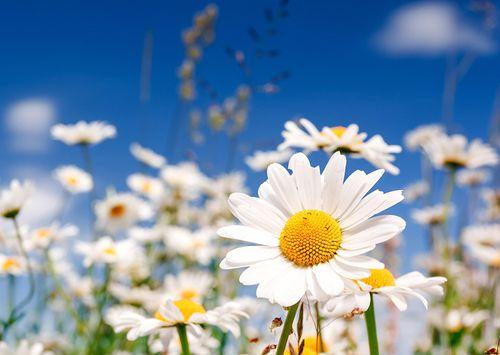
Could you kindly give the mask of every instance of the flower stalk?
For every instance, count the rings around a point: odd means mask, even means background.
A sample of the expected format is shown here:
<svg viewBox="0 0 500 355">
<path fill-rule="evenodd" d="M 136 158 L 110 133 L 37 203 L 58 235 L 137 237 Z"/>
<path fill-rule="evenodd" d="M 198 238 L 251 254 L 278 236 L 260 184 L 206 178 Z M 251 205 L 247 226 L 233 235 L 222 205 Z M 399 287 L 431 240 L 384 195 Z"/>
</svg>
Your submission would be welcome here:
<svg viewBox="0 0 500 355">
<path fill-rule="evenodd" d="M 375 315 L 373 293 L 370 293 L 370 305 L 365 314 L 365 319 L 368 337 L 369 343 L 370 355 L 379 355 L 378 341 L 377 336 L 376 324 Z"/>
<path fill-rule="evenodd" d="M 300 301 L 299 302 L 289 308 L 279 341 L 276 351 L 276 355 L 283 355 L 284 352 L 288 343 L 288 339 L 291 332 L 293 323 Z"/>
<path fill-rule="evenodd" d="M 181 345 L 182 355 L 191 355 L 190 351 L 189 344 L 187 336 L 186 325 L 184 324 L 179 324 L 176 326 Z"/>
</svg>

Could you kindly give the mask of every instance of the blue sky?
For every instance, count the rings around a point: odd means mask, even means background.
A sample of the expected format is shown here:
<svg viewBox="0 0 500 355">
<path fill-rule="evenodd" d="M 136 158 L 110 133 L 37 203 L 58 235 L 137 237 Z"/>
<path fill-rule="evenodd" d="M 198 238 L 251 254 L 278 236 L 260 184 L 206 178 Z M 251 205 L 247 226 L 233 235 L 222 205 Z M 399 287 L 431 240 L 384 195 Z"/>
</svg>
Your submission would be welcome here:
<svg viewBox="0 0 500 355">
<path fill-rule="evenodd" d="M 58 164 L 81 163 L 79 151 L 48 140 L 48 130 L 26 134 L 26 129 L 16 130 L 9 126 L 5 114 L 14 102 L 35 98 L 47 100 L 54 105 L 56 121 L 70 123 L 79 120 L 104 120 L 118 126 L 118 138 L 94 149 L 100 191 L 112 182 L 123 189 L 126 176 L 138 167 L 127 152 L 130 142 L 138 141 L 163 153 L 166 149 L 169 125 L 177 102 L 177 79 L 175 73 L 184 56 L 179 32 L 191 24 L 192 15 L 209 3 L 202 1 L 146 1 L 137 2 L 109 1 L 104 2 L 89 1 L 3 2 L 0 17 L 0 84 L 0 110 L 4 123 L 0 128 L 0 156 L 3 168 L 0 174 L 2 184 L 14 176 L 45 174 L 44 179 Z M 395 54 L 375 44 L 375 39 L 397 10 L 409 5 L 402 1 L 357 2 L 331 1 L 292 1 L 289 5 L 290 16 L 282 23 L 274 43 L 281 53 L 280 58 L 256 65 L 257 80 L 263 80 L 275 70 L 290 69 L 293 76 L 283 84 L 280 92 L 271 96 L 257 96 L 252 99 L 250 120 L 240 139 L 240 148 L 236 168 L 244 168 L 243 154 L 256 148 L 273 149 L 279 142 L 283 122 L 303 115 L 319 126 L 357 124 L 370 136 L 379 133 L 391 144 L 401 144 L 404 132 L 418 125 L 439 120 L 447 56 L 444 52 Z M 263 10 L 276 4 L 272 0 L 241 1 L 216 1 L 219 8 L 216 43 L 206 51 L 200 72 L 217 86 L 222 95 L 230 95 L 242 79 L 241 73 L 223 52 L 226 44 L 246 51 L 252 47 L 246 32 L 248 25 L 264 28 Z M 457 89 L 453 131 L 486 139 L 500 72 L 498 51 L 494 48 L 478 56 Z M 151 101 L 143 105 L 139 100 L 141 55 L 144 36 L 149 29 L 154 33 Z M 406 153 L 398 156 L 397 163 L 402 172 L 399 176 L 386 176 L 381 184 L 383 189 L 398 189 L 418 179 L 419 160 L 416 155 Z M 208 147 L 197 156 L 201 161 L 218 164 L 224 159 L 226 146 L 224 137 L 211 135 Z M 450 5 L 460 16 L 460 25 L 479 28 L 479 17 L 468 10 L 467 1 Z M 406 256 L 422 250 L 423 244 L 418 229 L 410 226 L 404 248 Z M 42 150 L 19 150 L 19 141 L 47 140 Z M 255 188 L 264 175 L 249 173 L 250 185 Z M 407 218 L 408 208 L 403 206 L 394 210 Z M 368 165 L 356 161 L 349 166 L 371 169 Z M 183 131 L 180 139 L 189 139 Z"/>
</svg>

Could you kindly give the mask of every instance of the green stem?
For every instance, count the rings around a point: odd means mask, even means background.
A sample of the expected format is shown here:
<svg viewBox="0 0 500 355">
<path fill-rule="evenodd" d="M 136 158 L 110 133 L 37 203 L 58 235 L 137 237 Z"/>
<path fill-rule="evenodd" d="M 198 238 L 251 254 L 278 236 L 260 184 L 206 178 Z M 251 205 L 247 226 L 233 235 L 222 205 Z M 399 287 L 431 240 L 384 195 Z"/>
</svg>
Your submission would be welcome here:
<svg viewBox="0 0 500 355">
<path fill-rule="evenodd" d="M 179 324 L 176 326 L 180 341 L 182 350 L 182 355 L 190 355 L 189 343 L 188 341 L 186 329 L 186 325 L 184 324 Z"/>
<path fill-rule="evenodd" d="M 315 305 L 316 318 L 317 332 L 317 342 L 319 342 L 319 352 L 323 353 L 324 352 L 325 352 L 322 334 L 322 319 L 320 311 L 318 302 L 316 302 Z"/>
<path fill-rule="evenodd" d="M 300 301 L 299 302 L 289 308 L 285 322 L 283 326 L 282 332 L 279 341 L 277 349 L 275 354 L 278 355 L 283 355 L 287 345 L 289 336 L 292 329 L 293 321 L 299 305 Z"/>
<path fill-rule="evenodd" d="M 370 305 L 368 309 L 365 313 L 365 319 L 368 336 L 369 341 L 370 355 L 379 355 L 379 350 L 378 345 L 376 325 L 374 306 L 373 295 L 374 294 L 370 293 Z"/>
<path fill-rule="evenodd" d="M 11 314 L 13 310 L 14 306 L 15 292 L 15 285 L 16 281 L 14 276 L 9 274 L 8 279 L 8 290 L 7 288 L 8 296 L 8 314 Z"/>
</svg>

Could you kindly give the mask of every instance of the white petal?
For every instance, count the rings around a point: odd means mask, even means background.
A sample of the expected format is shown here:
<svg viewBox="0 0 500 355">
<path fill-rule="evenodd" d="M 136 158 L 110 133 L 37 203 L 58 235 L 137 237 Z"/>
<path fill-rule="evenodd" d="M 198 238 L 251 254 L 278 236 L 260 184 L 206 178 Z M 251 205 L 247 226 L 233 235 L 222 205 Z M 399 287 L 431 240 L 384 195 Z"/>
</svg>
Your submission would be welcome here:
<svg viewBox="0 0 500 355">
<path fill-rule="evenodd" d="M 271 164 L 267 170 L 269 184 L 270 184 L 277 197 L 282 203 L 282 204 L 291 215 L 298 212 L 302 209 L 300 200 L 295 182 L 293 178 L 284 167 L 278 164 Z"/>
<path fill-rule="evenodd" d="M 373 258 L 366 256 L 359 256 L 345 257 L 338 255 L 337 254 L 336 259 L 336 260 L 344 264 L 357 267 L 373 269 L 383 269 L 385 265 L 381 262 Z"/>
<path fill-rule="evenodd" d="M 360 279 L 365 278 L 370 276 L 370 271 L 367 269 L 349 266 L 348 266 L 336 261 L 336 259 L 333 259 L 329 261 L 330 265 L 333 269 L 336 272 L 341 276 L 345 277 L 349 279 Z"/>
<path fill-rule="evenodd" d="M 261 246 L 247 246 L 238 248 L 232 250 L 227 253 L 225 259 L 227 264 L 236 267 L 242 267 L 251 265 L 261 261 L 274 258 L 282 253 L 281 252 L 280 249 L 275 247 Z"/>
<path fill-rule="evenodd" d="M 331 296 L 335 296 L 341 294 L 344 289 L 344 284 L 342 280 L 339 276 L 328 263 L 323 263 L 314 266 L 313 269 L 314 275 L 318 283 L 325 293 Z"/>
<path fill-rule="evenodd" d="M 237 225 L 233 225 L 220 228 L 217 232 L 219 236 L 226 238 L 234 239 L 257 244 L 268 246 L 279 246 L 279 238 L 276 236 L 268 232 L 250 227 Z"/>
<path fill-rule="evenodd" d="M 317 209 L 321 208 L 321 177 L 319 167 L 311 167 L 309 160 L 303 153 L 299 153 L 292 156 L 289 162 L 289 169 L 293 171 L 292 177 L 294 178 L 298 193 L 303 209 Z"/>
<path fill-rule="evenodd" d="M 346 157 L 337 152 L 330 159 L 322 175 L 324 180 L 323 185 L 322 198 L 323 196 L 323 210 L 329 214 L 332 214 L 335 210 L 339 201 L 340 193 L 342 189 L 346 165 Z"/>
</svg>

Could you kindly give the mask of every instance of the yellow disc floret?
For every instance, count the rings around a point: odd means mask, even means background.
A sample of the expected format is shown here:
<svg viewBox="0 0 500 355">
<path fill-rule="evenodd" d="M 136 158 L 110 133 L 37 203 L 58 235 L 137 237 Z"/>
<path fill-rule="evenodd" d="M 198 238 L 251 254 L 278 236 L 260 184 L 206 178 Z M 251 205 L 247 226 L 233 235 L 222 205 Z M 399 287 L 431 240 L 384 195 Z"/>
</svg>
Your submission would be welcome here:
<svg viewBox="0 0 500 355">
<path fill-rule="evenodd" d="M 204 314 L 206 311 L 204 307 L 200 304 L 187 299 L 182 299 L 173 302 L 174 304 L 179 310 L 182 314 L 185 322 L 187 323 L 193 314 L 198 313 Z M 161 320 L 165 322 L 174 322 L 170 319 L 166 319 L 158 310 L 155 314 L 155 318 Z"/>
<path fill-rule="evenodd" d="M 308 336 L 304 338 L 304 347 L 302 353 L 302 355 L 317 355 L 321 353 L 327 353 L 329 350 L 324 341 L 322 345 L 322 347 L 319 337 L 313 336 Z M 286 349 L 284 353 L 286 355 L 291 355 L 290 349 Z M 299 349 L 297 347 L 294 350 L 297 354 Z"/>
<path fill-rule="evenodd" d="M 345 133 L 346 129 L 346 127 L 342 126 L 338 126 L 330 128 L 333 133 L 338 137 L 340 138 Z"/>
<path fill-rule="evenodd" d="M 328 214 L 319 210 L 304 210 L 295 214 L 289 218 L 281 232 L 280 237 L 280 248 L 285 257 L 299 266 L 311 266 L 326 262 L 332 259 L 339 248 L 342 241 L 342 233 L 338 222 Z"/>
<path fill-rule="evenodd" d="M 181 298 L 181 299 L 185 299 L 190 300 L 195 298 L 198 297 L 198 293 L 194 289 L 190 288 L 185 288 L 187 289 L 183 289 L 180 294 Z"/>
<path fill-rule="evenodd" d="M 395 286 L 395 279 L 393 275 L 389 270 L 384 268 L 385 269 L 371 269 L 371 273 L 370 276 L 361 280 L 364 283 L 374 288 L 378 288 L 390 286 Z"/>
</svg>

